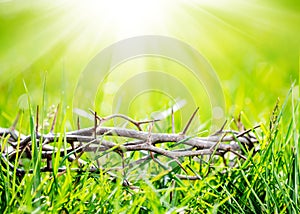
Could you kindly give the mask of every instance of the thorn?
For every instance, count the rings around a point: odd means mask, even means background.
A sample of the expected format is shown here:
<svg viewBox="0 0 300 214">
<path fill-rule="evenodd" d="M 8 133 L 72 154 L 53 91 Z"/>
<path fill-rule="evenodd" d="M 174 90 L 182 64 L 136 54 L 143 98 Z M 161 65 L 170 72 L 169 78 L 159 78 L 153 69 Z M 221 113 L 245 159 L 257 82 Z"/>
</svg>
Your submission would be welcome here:
<svg viewBox="0 0 300 214">
<path fill-rule="evenodd" d="M 94 115 L 94 139 L 96 139 L 97 135 L 96 137 L 97 125 L 97 113 L 95 110 Z"/>
<path fill-rule="evenodd" d="M 247 157 L 243 156 L 245 155 L 240 154 L 237 152 L 233 150 L 228 150 L 231 152 L 241 158 L 245 160 L 247 160 Z"/>
<path fill-rule="evenodd" d="M 150 151 L 150 155 L 153 161 L 155 161 L 155 159 L 152 151 Z"/>
<path fill-rule="evenodd" d="M 50 133 L 53 133 L 55 124 L 56 124 L 56 121 L 59 108 L 59 104 L 58 103 L 54 116 L 53 121 L 51 126 Z"/>
<path fill-rule="evenodd" d="M 38 133 L 39 121 L 39 105 L 37 105 L 36 112 L 36 128 L 35 129 L 36 133 Z"/>
<path fill-rule="evenodd" d="M 260 123 L 259 125 L 257 125 L 250 129 L 244 131 L 235 136 L 237 138 L 242 136 L 246 134 L 255 129 L 260 127 Z"/>
<path fill-rule="evenodd" d="M 154 122 L 153 122 L 149 124 L 149 128 L 148 133 L 147 142 L 150 146 L 151 144 L 151 135 L 154 124 Z M 150 150 L 150 155 L 153 161 L 154 160 L 155 162 L 155 159 L 153 154 Z"/>
<path fill-rule="evenodd" d="M 218 135 L 222 133 L 224 129 L 226 124 L 227 124 L 227 120 L 225 120 L 225 121 L 219 130 L 214 133 L 213 136 L 214 136 Z"/>
<path fill-rule="evenodd" d="M 77 120 L 77 129 L 80 130 L 80 119 L 78 115 Z"/>
<path fill-rule="evenodd" d="M 185 135 L 188 129 L 191 124 L 191 123 L 194 118 L 196 114 L 199 109 L 199 108 L 198 106 L 190 118 L 185 127 L 182 133 L 180 134 Z"/>
<path fill-rule="evenodd" d="M 171 116 L 172 130 L 173 135 L 175 132 L 175 121 L 174 123 L 175 119 L 174 115 L 173 106 L 171 109 Z"/>
<path fill-rule="evenodd" d="M 175 180 L 173 180 L 172 183 L 172 190 L 170 192 L 170 204 L 172 202 L 175 189 Z"/>
<path fill-rule="evenodd" d="M 223 131 L 225 126 L 227 122 L 227 121 L 226 119 L 220 130 L 222 132 Z"/>
<path fill-rule="evenodd" d="M 142 129 L 140 125 L 140 123 L 136 123 L 136 125 L 139 131 L 142 131 Z"/>
<path fill-rule="evenodd" d="M 179 161 L 178 159 L 174 159 L 178 165 L 179 165 L 182 170 L 183 168 L 183 170 L 187 175 L 188 173 L 186 170 Z"/>
<path fill-rule="evenodd" d="M 228 167 L 225 156 L 226 153 L 222 153 L 220 156 L 222 157 L 223 163 L 225 167 Z"/>
<path fill-rule="evenodd" d="M 122 151 L 121 154 L 120 153 L 122 160 L 122 167 L 123 171 L 122 169 L 123 173 L 124 181 L 126 180 L 127 181 L 126 177 L 127 177 L 125 169 L 125 163 L 124 154 Z"/>
<path fill-rule="evenodd" d="M 148 144 L 151 145 L 151 135 L 154 124 L 153 122 L 149 124 L 148 134 L 147 141 Z"/>
<path fill-rule="evenodd" d="M 97 120 L 98 118 L 100 125 L 104 120 L 105 122 L 105 118 L 102 118 L 98 116 L 96 112 L 91 109 L 88 110 L 94 115 L 94 118 L 95 116 Z"/>
<path fill-rule="evenodd" d="M 144 124 L 157 122 L 162 120 L 160 119 L 155 119 L 151 120 L 147 120 L 138 122 L 137 123 L 141 125 Z"/>
<path fill-rule="evenodd" d="M 148 123 L 152 123 L 160 121 L 160 119 L 153 119 L 153 120 L 139 121 L 140 122 L 135 121 L 136 124 L 135 124 L 139 130 L 140 131 L 142 131 L 142 129 L 140 125 L 147 124 Z"/>
<path fill-rule="evenodd" d="M 212 151 L 213 153 L 214 154 L 217 148 L 217 146 L 219 146 L 221 142 L 222 142 L 224 138 L 228 133 L 225 132 L 220 139 L 220 140 L 217 141 L 210 149 L 211 153 Z"/>
<path fill-rule="evenodd" d="M 20 116 L 21 110 L 19 110 L 15 119 L 10 129 L 13 131 L 14 131 L 18 122 Z"/>
<path fill-rule="evenodd" d="M 241 120 L 242 112 L 240 112 L 238 116 L 237 120 L 235 120 L 236 125 L 239 131 L 245 131 L 245 129 L 244 125 L 243 125 Z"/>
</svg>

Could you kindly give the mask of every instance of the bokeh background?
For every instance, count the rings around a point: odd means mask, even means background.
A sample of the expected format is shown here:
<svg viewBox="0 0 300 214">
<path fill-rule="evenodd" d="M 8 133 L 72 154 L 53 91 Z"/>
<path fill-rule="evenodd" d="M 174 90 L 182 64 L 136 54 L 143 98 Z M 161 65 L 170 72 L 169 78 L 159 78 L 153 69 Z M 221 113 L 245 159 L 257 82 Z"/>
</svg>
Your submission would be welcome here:
<svg viewBox="0 0 300 214">
<path fill-rule="evenodd" d="M 110 45 L 127 38 L 145 35 L 160 35 L 175 38 L 184 42 L 196 49 L 207 59 L 217 74 L 224 92 L 226 104 L 225 117 L 237 116 L 242 110 L 253 123 L 267 120 L 278 98 L 284 99 L 293 82 L 299 82 L 300 4 L 296 1 L 261 1 L 215 0 L 138 1 L 134 0 L 122 1 L 42 1 L 0 0 L 0 126 L 7 127 L 11 125 L 19 109 L 27 109 L 27 99 L 24 83 L 25 82 L 31 98 L 32 106 L 40 105 L 45 94 L 45 106 L 60 104 L 72 116 L 72 104 L 74 93 L 81 73 L 96 54 Z M 172 72 L 176 71 L 178 80 L 185 68 L 167 60 L 146 57 L 141 59 L 134 59 L 124 63 L 114 70 L 99 87 L 97 105 L 102 115 L 111 113 L 115 93 L 127 80 L 141 72 L 150 70 Z M 167 96 L 161 93 L 148 93 L 133 100 L 128 115 L 139 120 L 156 111 L 168 109 L 173 104 Z M 187 75 L 183 81 L 194 97 L 203 96 L 199 114 L 204 116 L 209 115 L 211 110 L 202 85 L 197 85 L 192 77 Z M 42 88 L 46 77 L 45 89 Z"/>
</svg>

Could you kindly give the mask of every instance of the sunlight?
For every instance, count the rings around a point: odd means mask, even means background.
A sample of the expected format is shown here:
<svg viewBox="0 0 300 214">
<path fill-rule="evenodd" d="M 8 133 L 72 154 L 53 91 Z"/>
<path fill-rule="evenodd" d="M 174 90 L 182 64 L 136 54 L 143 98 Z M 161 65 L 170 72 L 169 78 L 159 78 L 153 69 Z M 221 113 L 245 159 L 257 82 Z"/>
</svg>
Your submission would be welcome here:
<svg viewBox="0 0 300 214">
<path fill-rule="evenodd" d="M 80 13 L 79 15 L 84 19 L 86 23 L 93 23 L 95 28 L 99 27 L 99 23 L 106 25 L 113 26 L 112 33 L 118 37 L 122 38 L 143 32 L 163 23 L 164 16 L 165 10 L 164 2 L 157 0 L 148 1 L 144 0 L 126 0 L 128 1 L 112 0 L 108 1 L 102 0 L 98 1 L 94 0 L 87 1 L 81 1 L 74 5 L 75 9 Z"/>
</svg>

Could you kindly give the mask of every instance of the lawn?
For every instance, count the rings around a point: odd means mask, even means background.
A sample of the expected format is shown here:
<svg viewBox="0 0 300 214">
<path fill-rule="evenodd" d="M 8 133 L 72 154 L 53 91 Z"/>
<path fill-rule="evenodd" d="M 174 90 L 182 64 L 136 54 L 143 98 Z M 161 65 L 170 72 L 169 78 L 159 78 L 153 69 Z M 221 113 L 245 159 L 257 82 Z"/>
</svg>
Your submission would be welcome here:
<svg viewBox="0 0 300 214">
<path fill-rule="evenodd" d="M 299 64 L 300 4 L 295 1 L 208 1 L 203 0 L 187 1 L 122 1 L 98 2 L 90 0 L 84 3 L 68 1 L 0 1 L 0 132 L 1 152 L 0 171 L 1 213 L 208 213 L 300 213 L 299 184 L 300 180 L 299 129 Z M 91 152 L 86 151 L 96 142 L 99 146 Z M 173 138 L 166 138 L 165 134 L 173 134 Z M 82 134 L 84 129 L 90 127 L 90 131 Z M 182 151 L 187 150 L 190 156 Z"/>
</svg>

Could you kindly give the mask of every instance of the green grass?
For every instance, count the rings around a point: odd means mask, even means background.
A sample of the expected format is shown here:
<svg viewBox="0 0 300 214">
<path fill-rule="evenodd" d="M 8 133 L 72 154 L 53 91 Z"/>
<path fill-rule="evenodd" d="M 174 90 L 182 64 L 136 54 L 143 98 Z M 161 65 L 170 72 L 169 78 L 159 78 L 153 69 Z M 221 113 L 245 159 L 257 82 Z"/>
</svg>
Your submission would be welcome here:
<svg viewBox="0 0 300 214">
<path fill-rule="evenodd" d="M 150 26 L 146 25 L 122 36 L 118 33 L 118 27 L 126 30 L 126 26 L 113 26 L 105 21 L 107 17 L 94 17 L 74 5 L 72 1 L 46 3 L 28 4 L 17 1 L 0 1 L 0 127 L 11 127 L 18 112 L 20 116 L 16 129 L 22 133 L 32 136 L 35 143 L 36 106 L 39 105 L 39 124 L 41 133 L 49 132 L 55 109 L 59 106 L 57 122 L 53 132 L 60 133 L 76 129 L 72 108 L 74 93 L 81 73 L 93 57 L 106 47 L 123 39 L 141 35 L 163 35 L 178 39 L 192 46 L 207 59 L 214 69 L 219 79 L 225 96 L 226 106 L 224 119 L 230 120 L 241 113 L 242 121 L 247 128 L 262 124 L 256 134 L 259 139 L 260 150 L 253 156 L 249 155 L 247 161 L 240 161 L 239 166 L 235 168 L 224 168 L 219 161 L 208 173 L 207 162 L 200 165 L 187 158 L 183 160 L 183 166 L 192 174 L 198 173 L 203 179 L 196 181 L 183 181 L 174 176 L 182 169 L 174 162 L 168 163 L 172 170 L 168 171 L 161 165 L 152 162 L 130 169 L 126 173 L 126 178 L 140 190 L 133 190 L 123 185 L 123 172 L 114 172 L 119 179 L 112 179 L 105 171 L 96 173 L 75 173 L 70 170 L 71 165 L 66 158 L 52 155 L 54 171 L 50 173 L 39 172 L 39 166 L 46 165 L 40 158 L 38 145 L 32 143 L 33 159 L 21 159 L 25 169 L 32 168 L 34 172 L 21 178 L 15 170 L 11 171 L 2 156 L 0 160 L 0 213 L 38 213 L 42 212 L 81 213 L 174 213 L 184 211 L 192 213 L 300 213 L 299 184 L 300 160 L 299 151 L 299 19 L 299 3 L 295 1 L 240 1 L 230 0 L 223 3 L 216 1 L 193 1 L 184 5 L 179 1 L 169 1 L 164 9 L 164 19 Z M 86 92 L 98 94 L 94 100 L 99 116 L 106 116 L 112 112 L 114 98 L 125 82 L 145 71 L 162 71 L 183 83 L 184 87 L 178 89 L 188 89 L 200 108 L 198 120 L 204 120 L 210 117 L 211 107 L 204 87 L 187 69 L 173 61 L 154 57 L 143 57 L 129 60 L 113 70 L 99 86 L 99 92 Z M 162 93 L 145 94 L 145 96 L 125 97 L 131 105 L 127 115 L 137 120 L 149 119 L 153 112 L 167 109 L 174 104 L 174 99 L 185 99 L 184 95 L 170 98 Z M 121 158 L 117 155 L 113 155 L 111 160 L 102 163 L 105 169 L 121 165 Z M 155 124 L 155 131 L 171 132 L 171 119 L 167 118 L 161 125 Z M 175 129 L 179 132 L 182 125 L 180 111 L 175 114 Z M 207 124 L 201 124 L 193 133 L 208 134 Z M 66 147 L 64 139 L 59 137 L 54 145 L 61 148 Z M 124 162 L 139 158 L 138 153 L 131 153 Z M 67 164 L 67 171 L 61 174 L 57 169 L 63 164 Z M 8 140 L 7 137 L 0 139 L 2 151 Z M 91 121 L 80 120 L 83 127 L 92 125 Z M 81 99 L 89 109 L 95 107 L 89 105 L 90 100 Z M 91 156 L 83 156 L 93 166 Z M 228 122 L 227 128 L 235 128 L 232 122 Z M 193 106 L 189 103 L 185 107 L 194 110 Z M 289 90 L 294 80 L 298 82 Z M 103 78 L 96 75 L 91 78 Z M 279 104 L 275 105 L 278 97 Z M 16 157 L 23 156 L 18 153 Z"/>
<path fill-rule="evenodd" d="M 121 173 L 117 174 L 117 179 L 112 180 L 106 172 L 90 173 L 86 172 L 78 173 L 71 172 L 69 164 L 65 173 L 60 173 L 56 170 L 61 164 L 62 158 L 53 155 L 54 172 L 50 173 L 39 172 L 40 161 L 37 154 L 28 165 L 35 169 L 33 174 L 27 174 L 21 179 L 15 171 L 11 171 L 5 164 L 1 164 L 0 177 L 0 188 L 1 198 L 0 205 L 1 213 L 9 213 L 13 212 L 22 213 L 58 212 L 69 213 L 158 213 L 166 212 L 175 213 L 182 211 L 193 213 L 204 213 L 209 212 L 218 213 L 300 213 L 299 181 L 300 164 L 299 147 L 299 98 L 295 96 L 293 87 L 284 101 L 275 107 L 273 113 L 270 108 L 270 122 L 262 124 L 260 131 L 256 133 L 259 140 L 260 150 L 253 156 L 249 155 L 247 161 L 240 161 L 238 167 L 232 168 L 215 166 L 206 175 L 207 165 L 197 172 L 204 178 L 196 181 L 181 181 L 173 175 L 181 170 L 177 164 L 171 165 L 173 170 L 167 171 L 156 163 L 127 170 L 127 178 L 138 190 L 131 189 L 122 185 L 123 177 Z M 61 114 L 56 128 L 60 133 L 64 133 L 67 116 Z M 34 118 L 33 112 L 29 111 L 30 119 L 21 116 L 18 128 L 22 129 L 22 124 L 29 122 L 33 124 Z M 192 168 L 197 167 L 187 158 L 182 165 Z M 64 148 L 64 141 L 61 137 L 57 142 L 57 147 Z M 7 144 L 7 139 L 1 139 L 1 145 Z M 34 130 L 34 125 L 30 125 L 30 130 Z M 133 154 L 129 159 L 135 159 Z M 37 152 L 41 152 L 33 148 Z"/>
</svg>

